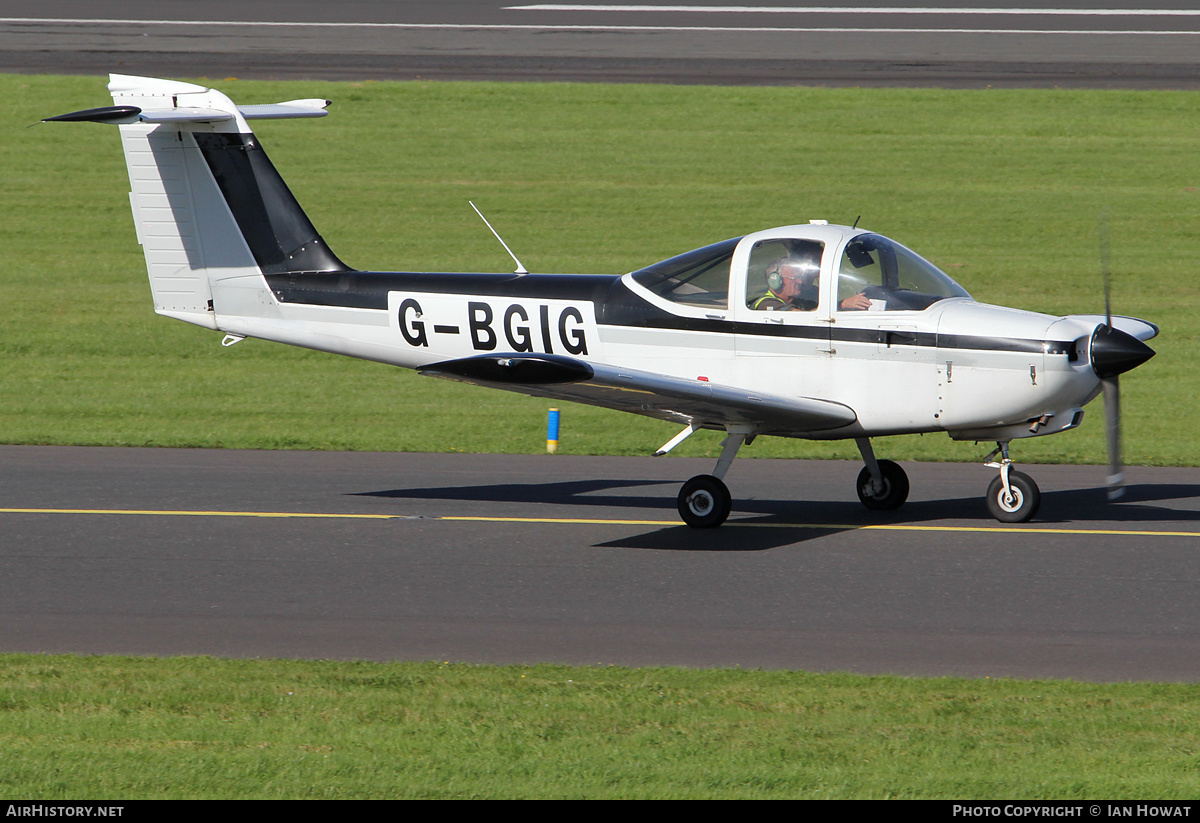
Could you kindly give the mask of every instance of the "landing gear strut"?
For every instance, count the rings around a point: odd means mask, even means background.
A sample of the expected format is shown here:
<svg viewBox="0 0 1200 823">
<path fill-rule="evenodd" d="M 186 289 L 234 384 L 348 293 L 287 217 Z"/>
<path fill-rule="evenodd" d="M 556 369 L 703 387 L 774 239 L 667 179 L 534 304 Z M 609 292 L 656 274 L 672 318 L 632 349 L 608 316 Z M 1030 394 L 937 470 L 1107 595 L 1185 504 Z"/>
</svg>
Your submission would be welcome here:
<svg viewBox="0 0 1200 823">
<path fill-rule="evenodd" d="M 856 488 L 860 500 L 867 508 L 875 510 L 895 510 L 906 502 L 910 489 L 909 481 L 902 467 L 890 460 L 876 460 L 870 441 L 866 438 L 860 438 L 856 441 L 865 464 L 857 479 Z"/>
<path fill-rule="evenodd" d="M 1000 470 L 999 476 L 993 479 L 988 488 L 986 499 L 989 512 L 999 521 L 1012 523 L 1027 522 L 1035 516 L 1040 505 L 1040 491 L 1036 483 L 1027 475 L 1011 468 L 1012 462 L 1008 454 L 1008 442 L 998 442 L 996 449 L 988 455 L 986 465 Z M 999 462 L 992 460 L 998 453 L 1001 457 Z"/>
<path fill-rule="evenodd" d="M 715 528 L 725 522 L 731 510 L 732 502 L 730 492 L 722 480 L 741 446 L 753 436 L 748 432 L 737 432 L 730 430 L 723 444 L 722 453 L 712 475 L 699 475 L 690 479 L 682 486 L 677 499 L 677 508 L 685 524 L 695 528 Z"/>
</svg>

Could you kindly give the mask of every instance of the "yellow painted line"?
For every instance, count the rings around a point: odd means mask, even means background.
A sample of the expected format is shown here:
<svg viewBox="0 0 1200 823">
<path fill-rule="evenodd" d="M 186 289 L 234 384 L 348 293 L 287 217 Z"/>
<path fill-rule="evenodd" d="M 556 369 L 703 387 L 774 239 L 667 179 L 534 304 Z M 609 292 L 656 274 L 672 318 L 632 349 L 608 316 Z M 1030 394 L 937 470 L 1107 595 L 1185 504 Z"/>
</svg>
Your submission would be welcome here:
<svg viewBox="0 0 1200 823">
<path fill-rule="evenodd" d="M 680 520 L 635 520 L 613 519 L 560 518 L 504 517 L 492 516 L 444 516 L 436 519 L 452 521 L 500 522 L 521 523 L 570 524 L 605 525 L 641 525 L 664 526 L 680 526 L 685 524 Z"/>
<path fill-rule="evenodd" d="M 964 526 L 887 525 L 866 525 L 860 526 L 827 524 L 823 526 L 819 525 L 807 525 L 806 528 L 850 529 L 939 532 L 969 532 L 1071 535 L 1155 536 L 1200 537 L 1200 532 L 1140 530 L 1104 529 L 1079 529 L 1011 526 L 1007 527 L 1001 526 L 978 527 Z"/>
<path fill-rule="evenodd" d="M 544 523 L 614 525 L 648 525 L 663 526 L 682 525 L 682 521 L 559 518 L 530 518 L 475 516 L 404 515 L 390 514 L 255 512 L 183 510 L 133 510 L 87 509 L 15 508 L 0 508 L 0 514 L 71 514 L 96 515 L 188 516 L 268 518 L 289 519 L 287 518 L 394 520 L 414 519 L 460 521 Z"/>
<path fill-rule="evenodd" d="M 405 519 L 402 515 L 312 513 L 262 512 L 201 511 L 183 510 L 122 510 L 100 509 L 60 509 L 38 508 L 0 508 L 0 513 L 25 514 L 62 514 L 107 515 L 176 516 L 229 517 L 274 518 L 284 519 L 291 518 L 334 518 L 357 519 Z"/>
<path fill-rule="evenodd" d="M 227 517 L 290 519 L 428 520 L 472 522 L 583 525 L 631 525 L 666 527 L 684 525 L 678 520 L 656 520 L 484 516 L 455 516 L 341 513 L 152 510 L 17 508 L 0 508 L 0 514 L 57 514 Z M 1200 538 L 1200 532 L 1115 529 L 1081 529 L 1031 526 L 950 526 L 902 524 L 770 523 L 731 520 L 725 525 L 736 527 L 778 528 L 841 531 L 861 530 L 969 533 L 989 533 L 1114 536 Z"/>
<path fill-rule="evenodd" d="M 1067 535 L 1171 536 L 1180 537 L 1200 537 L 1200 532 L 1172 531 L 1081 529 L 1004 526 L 990 526 L 986 527 L 878 524 L 766 523 L 729 520 L 727 526 L 849 531 L 860 530 L 939 532 L 1020 533 L 1033 533 Z M 555 518 L 523 518 L 472 516 L 450 516 L 438 518 L 445 520 L 470 520 L 490 522 L 506 522 L 655 525 L 682 525 L 682 521 L 598 520 Z"/>
</svg>

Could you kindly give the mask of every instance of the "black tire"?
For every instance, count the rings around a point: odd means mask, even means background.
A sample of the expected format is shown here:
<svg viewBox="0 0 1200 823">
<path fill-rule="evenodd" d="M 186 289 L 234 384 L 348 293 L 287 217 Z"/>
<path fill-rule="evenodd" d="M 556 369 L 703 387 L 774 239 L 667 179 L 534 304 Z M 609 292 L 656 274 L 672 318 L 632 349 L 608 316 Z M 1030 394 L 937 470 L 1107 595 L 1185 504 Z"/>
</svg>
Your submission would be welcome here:
<svg viewBox="0 0 1200 823">
<path fill-rule="evenodd" d="M 1040 490 L 1032 478 L 1020 472 L 1010 471 L 1008 477 L 1012 493 L 1012 499 L 1006 499 L 1003 481 L 1000 476 L 995 477 L 989 486 L 986 499 L 988 509 L 992 516 L 999 521 L 1009 523 L 1027 522 L 1035 516 L 1040 505 Z"/>
<path fill-rule="evenodd" d="M 727 518 L 731 510 L 732 502 L 730 493 L 724 483 L 718 478 L 708 475 L 700 475 L 690 479 L 682 486 L 677 499 L 678 511 L 686 524 L 695 528 L 714 528 L 720 526 Z"/>
<path fill-rule="evenodd" d="M 906 502 L 910 489 L 909 481 L 905 472 L 897 463 L 889 460 L 879 460 L 878 464 L 883 480 L 883 493 L 875 494 L 870 471 L 865 466 L 859 474 L 856 487 L 860 501 L 869 509 L 878 510 L 896 510 Z"/>
</svg>

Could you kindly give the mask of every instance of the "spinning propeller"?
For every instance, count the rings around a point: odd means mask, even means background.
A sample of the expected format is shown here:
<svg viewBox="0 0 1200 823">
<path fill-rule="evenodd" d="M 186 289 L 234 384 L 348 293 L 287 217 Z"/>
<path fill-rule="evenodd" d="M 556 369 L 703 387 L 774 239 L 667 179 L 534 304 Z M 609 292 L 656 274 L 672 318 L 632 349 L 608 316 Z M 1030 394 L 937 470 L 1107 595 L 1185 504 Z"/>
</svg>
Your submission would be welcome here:
<svg viewBox="0 0 1200 823">
<path fill-rule="evenodd" d="M 1100 249 L 1105 305 L 1105 324 L 1098 326 L 1092 334 L 1089 346 L 1092 368 L 1100 379 L 1104 398 L 1107 442 L 1109 455 L 1109 474 L 1107 478 L 1107 497 L 1112 502 L 1124 495 L 1121 449 L 1119 374 L 1136 367 L 1154 355 L 1154 351 L 1139 339 L 1113 326 L 1111 306 L 1111 278 L 1106 220 L 1102 221 L 1100 228 Z"/>
<path fill-rule="evenodd" d="M 1105 377 L 1101 374 L 1101 382 L 1104 399 L 1107 444 L 1109 456 L 1109 474 L 1107 478 L 1107 496 L 1110 501 L 1114 501 L 1124 496 L 1123 479 L 1123 467 L 1121 454 L 1120 408 L 1119 376 Z M 1105 302 L 1105 311 L 1107 330 L 1112 331 L 1111 292 L 1111 271 L 1108 252 L 1107 231 L 1102 229 L 1101 236 L 1102 276 Z"/>
</svg>

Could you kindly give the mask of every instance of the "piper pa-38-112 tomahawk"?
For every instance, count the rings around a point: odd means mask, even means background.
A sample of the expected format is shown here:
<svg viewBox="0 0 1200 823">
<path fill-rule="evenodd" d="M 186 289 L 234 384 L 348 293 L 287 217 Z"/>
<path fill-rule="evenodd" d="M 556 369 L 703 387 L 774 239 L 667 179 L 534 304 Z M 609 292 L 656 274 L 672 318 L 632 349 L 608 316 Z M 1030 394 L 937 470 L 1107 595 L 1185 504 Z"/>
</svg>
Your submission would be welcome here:
<svg viewBox="0 0 1200 823">
<path fill-rule="evenodd" d="M 119 124 L 132 189 L 131 205 L 158 313 L 224 333 L 227 346 L 248 336 L 412 368 L 426 375 L 645 415 L 685 426 L 657 452 L 663 455 L 699 428 L 726 432 L 714 472 L 687 480 L 678 495 L 679 513 L 691 527 L 718 527 L 731 511 L 731 496 L 722 479 L 741 446 L 759 436 L 856 440 L 865 465 L 856 482 L 860 500 L 871 509 L 895 509 L 906 501 L 910 484 L 899 465 L 873 455 L 872 436 L 946 431 L 952 439 L 996 441 L 987 464 L 999 470 L 986 493 L 987 507 L 1001 521 L 1022 522 L 1035 516 L 1041 495 L 1032 479 L 1012 468 L 1008 444 L 1016 439 L 1062 432 L 1080 426 L 1085 404 L 1105 391 L 1112 464 L 1110 488 L 1119 492 L 1118 375 L 1150 359 L 1157 327 L 1143 320 L 1107 315 L 1051 316 L 978 303 L 945 273 L 902 245 L 872 232 L 820 221 L 765 230 L 706 246 L 620 276 L 528 273 L 518 260 L 516 273 L 361 272 L 345 264 L 327 247 L 250 130 L 251 119 L 323 117 L 328 101 L 311 99 L 239 107 L 217 90 L 182 82 L 112 74 L 108 88 L 115 105 L 47 119 Z"/>
</svg>

